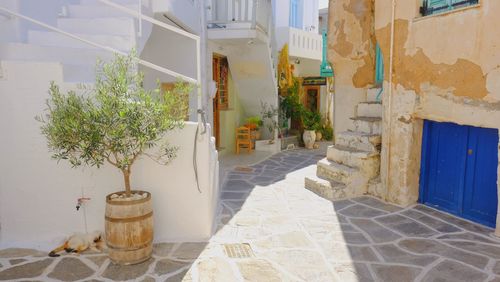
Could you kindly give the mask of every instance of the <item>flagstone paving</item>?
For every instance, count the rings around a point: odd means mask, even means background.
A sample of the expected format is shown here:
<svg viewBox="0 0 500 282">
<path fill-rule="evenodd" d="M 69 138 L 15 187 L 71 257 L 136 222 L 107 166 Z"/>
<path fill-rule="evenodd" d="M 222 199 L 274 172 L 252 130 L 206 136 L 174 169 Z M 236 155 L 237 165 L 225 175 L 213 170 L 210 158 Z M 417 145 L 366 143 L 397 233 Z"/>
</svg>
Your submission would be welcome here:
<svg viewBox="0 0 500 282">
<path fill-rule="evenodd" d="M 205 281 L 447 281 L 500 281 L 500 240 L 491 236 L 492 229 L 466 221 L 421 205 L 405 208 L 387 204 L 368 196 L 333 202 L 324 199 L 304 188 L 304 176 L 314 174 L 316 161 L 324 157 L 324 150 L 295 150 L 280 153 L 248 168 L 229 170 L 222 185 L 221 202 L 216 233 L 208 243 L 161 243 L 155 245 L 152 259 L 142 264 L 131 266 L 120 266 L 112 264 L 105 254 L 93 253 L 78 256 L 68 255 L 57 258 L 48 258 L 45 253 L 27 249 L 14 249 L 0 250 L 0 280 L 17 281 Z"/>
</svg>

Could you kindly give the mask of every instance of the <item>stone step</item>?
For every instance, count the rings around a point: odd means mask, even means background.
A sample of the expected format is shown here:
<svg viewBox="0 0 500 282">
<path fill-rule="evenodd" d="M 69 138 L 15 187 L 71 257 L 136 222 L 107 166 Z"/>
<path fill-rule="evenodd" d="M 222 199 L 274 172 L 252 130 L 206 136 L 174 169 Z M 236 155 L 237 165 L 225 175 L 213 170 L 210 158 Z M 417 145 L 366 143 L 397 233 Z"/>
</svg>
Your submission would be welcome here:
<svg viewBox="0 0 500 282">
<path fill-rule="evenodd" d="M 367 89 L 367 102 L 380 102 L 376 99 L 379 94 L 381 90 L 381 88 L 369 88 L 371 89 Z M 381 100 L 383 93 L 381 93 L 380 96 L 380 100 Z"/>
<path fill-rule="evenodd" d="M 381 103 L 377 102 L 363 102 L 358 104 L 357 109 L 357 116 L 360 117 L 382 117 L 383 109 L 383 107 Z"/>
<path fill-rule="evenodd" d="M 321 178 L 331 181 L 335 182 L 339 182 L 348 185 L 352 183 L 368 182 L 368 180 L 363 176 L 358 168 L 350 167 L 345 165 L 330 161 L 326 158 L 325 158 L 317 162 L 317 171 L 316 175 Z"/>
<path fill-rule="evenodd" d="M 32 30 L 28 32 L 28 43 L 38 45 L 62 47 L 92 49 L 99 49 L 91 45 L 69 37 L 59 33 L 50 31 L 38 31 Z M 133 48 L 136 47 L 135 37 L 112 35 L 100 35 L 78 34 L 74 34 L 80 37 L 91 42 L 123 51 L 128 52 Z"/>
<path fill-rule="evenodd" d="M 139 0 L 113 0 L 114 3 L 122 5 L 129 5 L 138 4 L 139 2 Z M 101 6 L 107 5 L 97 0 L 80 0 L 80 4 L 83 5 L 103 5 Z"/>
<path fill-rule="evenodd" d="M 352 127 L 351 126 L 352 131 L 357 131 L 366 133 L 371 134 L 381 134 L 382 132 L 382 118 L 378 117 L 364 117 L 360 116 L 362 117 L 354 117 L 350 119 L 353 120 Z"/>
<path fill-rule="evenodd" d="M 92 19 L 86 18 L 60 18 L 57 20 L 59 28 L 65 31 L 72 33 L 94 35 L 98 34 L 101 35 L 114 35 L 134 37 L 135 35 L 135 28 L 134 19 L 129 17 L 123 17 L 119 18 L 96 18 Z"/>
<path fill-rule="evenodd" d="M 363 175 L 369 179 L 375 178 L 379 175 L 380 167 L 380 156 L 378 152 L 369 152 L 355 149 L 348 147 L 338 145 L 328 146 L 327 153 L 327 159 L 330 161 L 345 165 L 351 167 L 358 168 Z"/>
<path fill-rule="evenodd" d="M 381 135 L 375 134 L 370 134 L 362 132 L 354 131 L 344 131 L 346 132 L 341 132 L 336 136 L 335 141 L 336 141 L 335 145 L 343 146 L 352 148 L 364 151 L 373 152 L 380 152 L 381 144 Z"/>
<path fill-rule="evenodd" d="M 309 176 L 305 178 L 305 188 L 311 191 L 320 196 L 329 200 L 335 200 L 341 198 L 346 198 L 345 193 L 346 194 L 345 190 L 346 186 L 341 183 L 320 178 L 316 176 Z"/>
<path fill-rule="evenodd" d="M 104 6 L 99 3 L 95 3 L 95 5 L 67 5 L 68 13 L 69 13 L 69 17 L 74 18 L 94 18 L 115 17 L 128 17 L 130 16 L 126 13 L 113 7 L 105 5 Z M 137 11 L 139 6 L 137 1 L 137 4 L 133 4 L 123 5 L 123 6 L 132 10 Z"/>
<path fill-rule="evenodd" d="M 59 62 L 65 64 L 77 64 L 95 66 L 97 57 L 103 60 L 107 61 L 113 58 L 113 54 L 108 51 L 97 49 L 92 49 L 72 48 L 57 46 L 48 46 L 32 44 L 18 43 L 0 43 L 0 56 L 3 60 L 24 61 L 51 62 Z"/>
</svg>

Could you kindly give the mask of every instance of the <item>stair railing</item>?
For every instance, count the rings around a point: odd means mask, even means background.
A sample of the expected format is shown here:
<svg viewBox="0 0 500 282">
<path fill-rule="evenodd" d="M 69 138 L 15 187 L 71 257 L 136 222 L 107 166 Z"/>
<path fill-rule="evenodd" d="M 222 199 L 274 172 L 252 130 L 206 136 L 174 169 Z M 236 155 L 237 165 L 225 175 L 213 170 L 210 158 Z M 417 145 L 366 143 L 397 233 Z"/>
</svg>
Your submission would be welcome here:
<svg viewBox="0 0 500 282">
<path fill-rule="evenodd" d="M 142 37 L 142 0 L 138 0 L 138 36 L 141 37 Z"/>
<path fill-rule="evenodd" d="M 270 50 L 271 56 L 271 61 L 272 65 L 273 73 L 272 75 L 276 86 L 277 86 L 277 73 L 278 55 L 276 37 L 275 26 L 272 7 L 272 2 L 268 1 L 267 6 L 268 10 L 267 29 L 268 41 L 269 41 L 268 45 Z"/>
<path fill-rule="evenodd" d="M 209 28 L 232 28 L 231 24 L 239 23 L 240 24 L 249 24 L 250 29 L 260 28 L 264 32 L 266 32 L 268 18 L 267 17 L 267 0 L 211 0 L 210 2 L 211 18 L 207 22 Z M 234 28 L 238 29 L 242 27 L 238 25 Z"/>
<path fill-rule="evenodd" d="M 192 78 L 142 59 L 138 59 L 138 63 L 144 66 L 170 76 L 179 78 L 184 81 L 198 85 L 198 109 L 201 109 L 201 58 L 200 37 L 173 26 L 169 25 L 143 14 L 141 9 L 135 10 L 112 2 L 108 0 L 98 0 L 107 5 L 139 19 L 139 23 L 143 20 L 150 22 L 152 24 L 194 40 L 196 45 L 197 69 L 197 78 Z M 11 10 L 4 7 L 0 6 L 0 12 L 25 20 L 37 25 L 87 44 L 91 46 L 117 54 L 125 56 L 128 55 L 126 53 L 111 47 L 102 45 L 86 39 L 79 36 L 42 22 Z M 202 120 L 200 116 L 198 120 Z"/>
</svg>

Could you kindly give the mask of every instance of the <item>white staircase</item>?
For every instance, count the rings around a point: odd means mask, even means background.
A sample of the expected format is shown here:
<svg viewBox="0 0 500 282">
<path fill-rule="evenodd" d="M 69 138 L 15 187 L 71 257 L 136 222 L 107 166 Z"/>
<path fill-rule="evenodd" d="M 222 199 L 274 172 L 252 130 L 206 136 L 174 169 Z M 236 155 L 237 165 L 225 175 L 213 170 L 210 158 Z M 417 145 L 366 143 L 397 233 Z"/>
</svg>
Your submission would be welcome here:
<svg viewBox="0 0 500 282">
<path fill-rule="evenodd" d="M 248 46 L 242 45 L 227 55 L 230 70 L 239 93 L 239 97 L 247 115 L 256 115 L 260 113 L 261 107 L 261 101 L 272 105 L 277 106 L 277 100 L 278 98 L 276 78 L 275 77 L 276 71 L 273 56 L 273 51 L 266 43 L 259 43 Z"/>
<path fill-rule="evenodd" d="M 339 199 L 363 195 L 379 186 L 381 138 L 382 114 L 383 109 L 382 104 L 376 99 L 380 89 L 375 88 L 367 90 L 367 102 L 360 103 L 357 107 L 357 116 L 352 118 L 353 122 L 353 126 L 349 131 L 341 132 L 335 137 L 335 145 L 328 146 L 327 157 L 321 160 L 317 164 L 317 171 L 316 176 L 305 177 L 305 187 L 319 195 L 330 200 Z"/>
<path fill-rule="evenodd" d="M 152 30 L 152 25 L 146 22 L 142 22 L 142 34 L 138 34 L 139 22 L 135 17 L 117 9 L 109 6 L 97 0 L 82 0 L 76 5 L 61 5 L 62 15 L 57 20 L 56 28 L 97 44 L 127 53 L 135 48 L 139 55 Z M 27 43 L 0 43 L 0 59 L 8 61 L 24 61 L 55 62 L 62 63 L 64 82 L 86 83 L 93 82 L 95 78 L 95 65 L 97 59 L 108 60 L 113 57 L 113 53 L 91 45 L 55 31 L 40 29 L 27 31 Z M 139 0 L 117 0 L 113 2 L 135 11 L 139 11 Z M 141 9 L 142 13 L 148 16 L 152 14 L 151 9 L 144 5 Z"/>
</svg>

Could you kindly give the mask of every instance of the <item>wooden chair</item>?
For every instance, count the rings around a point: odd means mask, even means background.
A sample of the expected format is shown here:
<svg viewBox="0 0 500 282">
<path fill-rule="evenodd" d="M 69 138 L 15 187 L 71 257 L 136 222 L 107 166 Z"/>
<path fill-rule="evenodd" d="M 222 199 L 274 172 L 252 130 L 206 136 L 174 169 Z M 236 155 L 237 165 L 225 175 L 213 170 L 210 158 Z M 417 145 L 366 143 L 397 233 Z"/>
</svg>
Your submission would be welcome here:
<svg viewBox="0 0 500 282">
<path fill-rule="evenodd" d="M 246 148 L 248 153 L 252 152 L 253 143 L 251 137 L 250 129 L 246 127 L 242 126 L 243 127 L 238 127 L 236 130 L 236 154 L 240 154 L 240 148 Z"/>
</svg>

